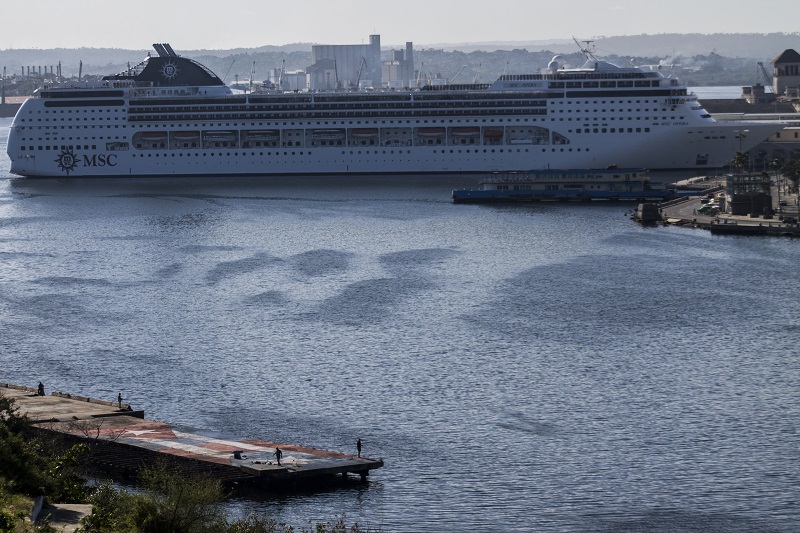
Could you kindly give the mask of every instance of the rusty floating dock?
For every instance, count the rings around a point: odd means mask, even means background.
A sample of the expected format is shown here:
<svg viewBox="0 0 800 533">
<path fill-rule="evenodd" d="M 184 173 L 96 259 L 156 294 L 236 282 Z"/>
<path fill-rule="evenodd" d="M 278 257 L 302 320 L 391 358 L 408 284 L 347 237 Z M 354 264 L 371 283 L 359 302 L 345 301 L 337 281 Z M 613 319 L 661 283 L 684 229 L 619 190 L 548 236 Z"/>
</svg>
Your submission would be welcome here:
<svg viewBox="0 0 800 533">
<path fill-rule="evenodd" d="M 34 388 L 0 383 L 0 393 L 14 400 L 21 413 L 27 415 L 36 430 L 58 434 L 69 440 L 90 444 L 92 466 L 111 473 L 134 476 L 140 468 L 161 461 L 177 465 L 190 471 L 210 474 L 230 487 L 280 489 L 327 484 L 336 480 L 347 480 L 351 473 L 365 482 L 371 470 L 383 467 L 382 460 L 305 447 L 259 440 L 221 439 L 183 431 L 171 424 L 145 419 L 143 411 L 134 411 L 129 405 L 56 392 L 43 396 Z M 275 455 L 277 448 L 283 453 L 279 465 Z"/>
</svg>

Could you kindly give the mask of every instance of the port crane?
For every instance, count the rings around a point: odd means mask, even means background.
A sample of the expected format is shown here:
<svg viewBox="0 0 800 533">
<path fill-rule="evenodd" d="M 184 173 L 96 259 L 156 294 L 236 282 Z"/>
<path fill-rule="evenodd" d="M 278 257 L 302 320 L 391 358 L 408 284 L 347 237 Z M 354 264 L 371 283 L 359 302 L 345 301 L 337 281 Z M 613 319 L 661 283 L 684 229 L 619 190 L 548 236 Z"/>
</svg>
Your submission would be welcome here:
<svg viewBox="0 0 800 533">
<path fill-rule="evenodd" d="M 477 84 L 478 80 L 479 80 L 482 63 L 479 63 L 472 81 L 473 84 Z"/>
<path fill-rule="evenodd" d="M 452 85 L 453 82 L 461 73 L 467 66 L 468 65 L 463 65 L 454 76 L 450 79 L 449 83 L 451 83 Z"/>
<path fill-rule="evenodd" d="M 758 62 L 757 64 L 764 79 L 766 88 L 769 93 L 774 93 L 772 78 L 768 74 L 762 62 Z"/>
<path fill-rule="evenodd" d="M 354 88 L 357 89 L 359 88 L 359 84 L 364 70 L 367 66 L 366 61 L 364 57 L 361 57 L 361 60 L 354 85 Z"/>
</svg>

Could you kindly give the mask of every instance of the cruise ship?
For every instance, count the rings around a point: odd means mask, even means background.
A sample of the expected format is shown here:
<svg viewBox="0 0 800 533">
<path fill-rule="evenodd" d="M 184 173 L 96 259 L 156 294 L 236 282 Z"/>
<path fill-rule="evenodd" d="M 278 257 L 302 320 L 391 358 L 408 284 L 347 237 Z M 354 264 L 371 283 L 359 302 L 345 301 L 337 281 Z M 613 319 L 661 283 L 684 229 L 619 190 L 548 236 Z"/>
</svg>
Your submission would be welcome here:
<svg viewBox="0 0 800 533">
<path fill-rule="evenodd" d="M 140 64 L 95 83 L 72 83 L 41 87 L 21 107 L 12 122 L 8 143 L 11 172 L 19 176 L 73 178 L 120 176 L 262 176 L 366 174 L 371 175 L 511 172 L 553 168 L 630 168 L 700 170 L 720 168 L 728 164 L 737 150 L 746 151 L 782 128 L 776 124 L 715 121 L 683 84 L 654 68 L 620 67 L 601 60 L 585 49 L 586 63 L 579 68 L 564 68 L 557 55 L 542 74 L 504 75 L 492 84 L 432 85 L 406 89 L 342 90 L 299 92 L 272 90 L 256 93 L 236 93 L 216 75 L 197 61 L 177 55 L 169 44 L 160 44 Z"/>
</svg>

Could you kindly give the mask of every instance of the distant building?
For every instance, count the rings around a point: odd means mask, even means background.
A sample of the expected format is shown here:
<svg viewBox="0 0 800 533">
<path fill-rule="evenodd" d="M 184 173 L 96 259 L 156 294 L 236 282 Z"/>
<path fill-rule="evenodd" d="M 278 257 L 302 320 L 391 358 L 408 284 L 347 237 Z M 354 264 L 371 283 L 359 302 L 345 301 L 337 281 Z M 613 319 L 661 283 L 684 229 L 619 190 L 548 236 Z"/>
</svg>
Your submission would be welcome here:
<svg viewBox="0 0 800 533">
<path fill-rule="evenodd" d="M 383 61 L 383 70 L 382 75 L 384 83 L 391 88 L 415 87 L 415 73 L 413 53 L 413 43 L 407 41 L 405 51 L 401 50 L 393 51 L 393 56 L 391 60 Z"/>
<path fill-rule="evenodd" d="M 312 64 L 307 70 L 309 77 L 309 90 L 322 90 L 363 86 L 382 87 L 382 71 L 380 41 L 380 35 L 371 35 L 369 44 L 363 45 L 312 45 Z"/>
<path fill-rule="evenodd" d="M 307 72 L 303 70 L 285 71 L 279 68 L 270 70 L 268 79 L 271 86 L 280 88 L 285 91 L 306 91 L 308 88 Z"/>
<path fill-rule="evenodd" d="M 774 60 L 772 62 L 774 69 L 774 86 L 775 94 L 780 95 L 785 95 L 789 97 L 796 98 L 800 97 L 800 55 L 794 49 L 787 49 Z"/>
<path fill-rule="evenodd" d="M 756 85 L 743 87 L 743 92 L 742 97 L 746 100 L 748 104 L 772 104 L 777 98 L 775 94 L 771 92 L 767 93 L 766 90 L 766 86 L 757 83 Z"/>
<path fill-rule="evenodd" d="M 308 67 L 306 71 L 308 75 L 309 84 L 309 88 L 313 90 L 330 90 L 349 87 L 355 83 L 356 77 L 354 76 L 352 80 L 340 80 L 339 76 L 338 61 L 332 58 L 323 58 L 318 60 L 312 65 Z"/>
</svg>

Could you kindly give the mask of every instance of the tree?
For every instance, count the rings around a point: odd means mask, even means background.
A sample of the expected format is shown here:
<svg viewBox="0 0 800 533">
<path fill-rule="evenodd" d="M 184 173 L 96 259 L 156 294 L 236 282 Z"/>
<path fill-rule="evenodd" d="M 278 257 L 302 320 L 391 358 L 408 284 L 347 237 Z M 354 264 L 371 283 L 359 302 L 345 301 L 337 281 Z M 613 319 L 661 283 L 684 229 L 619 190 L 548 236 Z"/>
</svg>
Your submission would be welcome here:
<svg viewBox="0 0 800 533">
<path fill-rule="evenodd" d="M 783 165 L 781 169 L 782 174 L 792 183 L 794 191 L 798 189 L 798 184 L 800 181 L 800 161 L 795 160 L 791 160 Z"/>
<path fill-rule="evenodd" d="M 79 443 L 65 450 L 46 442 L 40 438 L 32 438 L 31 422 L 25 415 L 21 415 L 13 400 L 0 394 L 0 484 L 6 486 L 10 492 L 36 496 L 40 495 L 42 488 L 50 500 L 68 503 L 85 501 L 85 479 L 79 474 L 80 460 L 88 451 L 88 447 Z"/>
<path fill-rule="evenodd" d="M 44 478 L 41 457 L 43 450 L 34 442 L 27 440 L 23 434 L 29 429 L 30 423 L 25 415 L 21 415 L 13 399 L 0 395 L 0 482 L 12 492 L 18 492 L 33 495 Z"/>
<path fill-rule="evenodd" d="M 221 484 L 218 480 L 202 476 L 193 476 L 172 470 L 163 464 L 151 469 L 145 469 L 140 476 L 146 490 L 146 497 L 135 499 L 133 514 L 137 529 L 143 533 L 179 533 L 210 532 L 219 527 L 224 520 L 219 504 L 224 496 Z"/>
<path fill-rule="evenodd" d="M 734 156 L 730 164 L 735 168 L 741 173 L 742 173 L 744 169 L 748 162 L 748 158 L 741 151 L 737 151 Z"/>
</svg>

